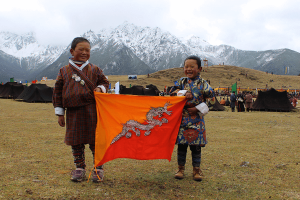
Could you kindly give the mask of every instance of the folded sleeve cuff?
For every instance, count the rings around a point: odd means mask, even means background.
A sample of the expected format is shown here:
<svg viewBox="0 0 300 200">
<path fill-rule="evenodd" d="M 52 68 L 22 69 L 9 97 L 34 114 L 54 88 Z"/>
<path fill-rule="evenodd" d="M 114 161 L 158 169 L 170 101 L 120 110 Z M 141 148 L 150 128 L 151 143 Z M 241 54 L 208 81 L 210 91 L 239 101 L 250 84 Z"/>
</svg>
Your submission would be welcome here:
<svg viewBox="0 0 300 200">
<path fill-rule="evenodd" d="M 102 92 L 105 93 L 106 93 L 106 88 L 102 85 L 100 85 L 96 87 L 101 88 Z"/>
<path fill-rule="evenodd" d="M 55 114 L 58 115 L 64 115 L 65 111 L 64 108 L 59 107 L 55 107 Z"/>
<path fill-rule="evenodd" d="M 199 110 L 200 113 L 204 115 L 206 115 L 209 111 L 209 109 L 207 105 L 205 104 L 207 103 L 201 103 L 195 107 L 197 108 L 195 109 Z"/>
<path fill-rule="evenodd" d="M 177 96 L 184 96 L 186 94 L 187 90 L 181 90 L 177 92 Z"/>
</svg>

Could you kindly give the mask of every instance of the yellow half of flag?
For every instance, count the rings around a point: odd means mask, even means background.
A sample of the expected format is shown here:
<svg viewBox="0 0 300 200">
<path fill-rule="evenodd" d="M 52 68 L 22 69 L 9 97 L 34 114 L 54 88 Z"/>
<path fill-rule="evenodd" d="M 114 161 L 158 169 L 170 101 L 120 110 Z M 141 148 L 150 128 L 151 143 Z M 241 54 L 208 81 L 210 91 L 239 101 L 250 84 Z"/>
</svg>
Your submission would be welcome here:
<svg viewBox="0 0 300 200">
<path fill-rule="evenodd" d="M 186 101 L 185 97 L 171 97 L 149 96 L 123 95 L 99 93 L 95 92 L 95 96 L 97 111 L 97 123 L 95 149 L 95 167 L 117 158 L 129 158 L 142 160 L 157 159 L 166 159 L 171 160 L 171 156 L 173 151 L 182 117 L 182 111 Z"/>
</svg>

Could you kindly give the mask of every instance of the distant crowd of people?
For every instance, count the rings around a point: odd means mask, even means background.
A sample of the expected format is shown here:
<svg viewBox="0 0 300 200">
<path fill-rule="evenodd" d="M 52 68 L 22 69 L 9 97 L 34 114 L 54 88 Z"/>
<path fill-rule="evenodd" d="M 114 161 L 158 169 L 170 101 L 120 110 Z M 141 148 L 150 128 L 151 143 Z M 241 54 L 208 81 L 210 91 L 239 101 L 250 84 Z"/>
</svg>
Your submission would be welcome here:
<svg viewBox="0 0 300 200">
<path fill-rule="evenodd" d="M 252 105 L 254 102 L 253 96 L 252 92 L 246 91 L 248 92 L 240 92 L 236 95 L 234 91 L 230 94 L 230 101 L 228 98 L 229 94 L 227 97 L 227 99 L 226 101 L 224 96 L 220 101 L 221 106 L 222 105 L 229 106 L 234 113 L 236 109 L 239 112 L 243 112 L 247 111 L 248 112 L 252 109 Z M 295 108 L 297 106 L 299 97 L 300 95 L 298 94 L 289 94 L 288 97 L 290 101 L 290 102 Z"/>
<path fill-rule="evenodd" d="M 235 112 L 235 106 L 238 112 L 244 112 L 246 107 L 246 111 L 249 112 L 252 108 L 253 101 L 253 97 L 251 93 L 249 91 L 245 93 L 246 92 L 240 93 L 237 96 L 234 91 L 233 91 L 230 97 L 231 104 L 230 105 L 232 112 Z"/>
<path fill-rule="evenodd" d="M 253 96 L 251 92 L 246 92 L 240 93 L 236 95 L 235 92 L 232 92 L 230 96 L 230 101 L 227 96 L 227 100 L 224 99 L 226 98 L 222 98 L 220 102 L 221 105 L 230 106 L 232 112 L 235 112 L 236 109 L 239 112 L 243 112 L 246 110 L 248 113 L 252 108 L 253 101 Z"/>
<path fill-rule="evenodd" d="M 246 92 L 240 93 L 236 95 L 234 91 L 233 91 L 230 96 L 230 102 L 227 96 L 227 100 L 224 99 L 226 98 L 222 98 L 220 102 L 221 105 L 230 106 L 232 112 L 235 112 L 235 108 L 238 112 L 243 112 L 246 110 L 248 113 L 252 108 L 253 100 L 253 96 L 251 92 Z"/>
</svg>

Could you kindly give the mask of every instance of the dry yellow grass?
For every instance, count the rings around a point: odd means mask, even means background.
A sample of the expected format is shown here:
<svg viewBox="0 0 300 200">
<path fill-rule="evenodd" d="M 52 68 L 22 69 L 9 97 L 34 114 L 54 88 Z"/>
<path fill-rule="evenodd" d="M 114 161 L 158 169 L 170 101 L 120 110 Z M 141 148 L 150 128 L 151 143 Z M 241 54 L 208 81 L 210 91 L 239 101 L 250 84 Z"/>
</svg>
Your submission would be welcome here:
<svg viewBox="0 0 300 200">
<path fill-rule="evenodd" d="M 0 199 L 270 199 L 300 199 L 299 179 L 300 181 L 299 106 L 294 112 L 230 112 L 228 108 L 221 112 L 210 112 L 205 118 L 208 137 L 208 145 L 203 149 L 201 167 L 205 175 L 203 182 L 196 182 L 192 180 L 191 156 L 188 152 L 186 168 L 186 177 L 182 180 L 175 180 L 173 176 L 177 169 L 176 154 L 176 145 L 173 153 L 171 162 L 164 160 L 141 161 L 126 159 L 116 159 L 105 164 L 105 181 L 98 184 L 84 182 L 77 184 L 69 180 L 70 172 L 73 167 L 73 160 L 70 147 L 63 143 L 65 130 L 58 125 L 52 104 L 20 102 L 8 99 L 0 99 L 0 139 Z M 211 81 L 212 87 L 225 86 L 230 87 L 239 77 L 238 86 L 243 87 L 264 87 L 267 81 L 272 78 L 274 81 L 270 87 L 279 88 L 283 86 L 299 88 L 299 76 L 284 76 L 272 75 L 253 70 L 228 66 L 211 66 L 206 72 L 202 72 L 202 77 Z M 145 75 L 138 76 L 138 80 L 128 80 L 126 76 L 107 76 L 112 84 L 119 81 L 125 86 L 155 84 L 161 91 L 165 85 L 172 85 L 174 81 L 183 75 L 183 68 L 175 68 L 150 74 L 149 78 Z M 86 151 L 86 158 L 88 170 L 92 168 L 92 156 L 87 146 Z M 49 86 L 53 87 L 55 81 L 45 81 Z M 247 73 L 247 78 L 243 74 Z"/>
<path fill-rule="evenodd" d="M 0 99 L 0 133 L 1 137 L 0 144 L 0 199 L 269 199 L 300 199 L 299 180 L 300 176 L 299 111 L 293 112 L 244 112 L 236 113 L 228 112 L 228 108 L 222 112 L 211 112 L 205 117 L 208 135 L 208 145 L 203 149 L 201 167 L 205 175 L 203 182 L 196 182 L 192 180 L 191 156 L 188 152 L 186 168 L 186 177 L 182 180 L 175 180 L 173 176 L 177 169 L 176 154 L 176 146 L 173 153 L 171 162 L 164 160 L 141 161 L 126 159 L 116 159 L 105 164 L 105 181 L 99 184 L 83 182 L 78 184 L 69 181 L 70 171 L 73 167 L 72 160 L 71 148 L 63 143 L 65 129 L 58 126 L 52 104 L 20 102 L 8 99 Z M 88 169 L 92 169 L 92 159 L 91 152 L 86 147 L 86 157 Z"/>
<path fill-rule="evenodd" d="M 300 89 L 300 76 L 274 75 L 260 71 L 251 69 L 233 66 L 221 65 L 217 65 L 213 66 L 209 66 L 201 72 L 201 76 L 206 80 L 210 80 L 210 84 L 213 88 L 222 87 L 231 87 L 236 81 L 238 87 L 245 88 L 270 88 L 272 87 L 276 89 Z M 144 87 L 149 84 L 152 84 L 157 86 L 159 90 L 163 90 L 165 86 L 170 86 L 174 85 L 174 81 L 178 80 L 180 77 L 184 77 L 183 68 L 173 68 L 169 69 L 160 71 L 150 74 L 149 77 L 146 75 L 139 75 L 137 80 L 128 79 L 128 75 L 108 75 L 108 79 L 112 84 L 113 87 L 116 82 L 120 81 L 121 84 L 127 87 L 135 85 L 143 85 Z M 53 87 L 54 86 L 55 80 L 50 81 L 45 81 L 41 82 Z M 271 79 L 274 82 L 270 82 Z"/>
</svg>

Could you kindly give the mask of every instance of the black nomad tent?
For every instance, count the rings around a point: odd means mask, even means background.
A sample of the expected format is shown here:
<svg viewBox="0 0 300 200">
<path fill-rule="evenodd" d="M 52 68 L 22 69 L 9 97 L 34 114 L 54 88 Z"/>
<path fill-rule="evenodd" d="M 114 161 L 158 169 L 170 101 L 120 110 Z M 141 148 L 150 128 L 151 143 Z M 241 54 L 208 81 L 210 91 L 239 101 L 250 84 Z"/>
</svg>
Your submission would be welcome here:
<svg viewBox="0 0 300 200">
<path fill-rule="evenodd" d="M 123 94 L 139 95 L 154 96 L 159 96 L 159 91 L 156 86 L 155 86 L 151 84 L 149 85 L 147 85 L 145 89 L 143 86 L 136 86 L 138 85 L 133 86 L 130 88 L 126 88 L 126 86 L 120 85 L 120 92 L 118 93 Z"/>
<path fill-rule="evenodd" d="M 150 96 L 159 96 L 160 91 L 158 89 L 155 85 L 151 84 L 145 86 L 147 87 L 142 90 L 144 90 L 144 94 Z"/>
<path fill-rule="evenodd" d="M 219 103 L 220 102 L 216 99 L 218 98 L 215 98 L 215 102 L 213 106 L 208 110 L 213 111 L 224 111 L 225 109 L 225 107 Z M 209 105 L 210 107 L 210 102 Z"/>
<path fill-rule="evenodd" d="M 46 86 L 48 85 L 42 84 L 32 84 L 24 90 L 16 99 L 17 100 L 21 100 L 32 103 L 33 102 L 52 102 L 52 100 L 53 88 Z"/>
<path fill-rule="evenodd" d="M 275 89 L 271 88 L 270 90 L 263 92 L 264 91 L 259 91 L 257 98 L 252 107 L 252 110 L 261 111 L 284 111 L 288 112 L 292 110 L 294 108 L 293 107 L 290 102 L 286 91 L 280 92 L 276 91 Z"/>
<path fill-rule="evenodd" d="M 14 99 L 18 97 L 23 91 L 27 86 L 25 86 L 22 84 L 15 82 L 8 82 L 1 87 L 0 96 L 2 98 L 12 98 Z"/>
<path fill-rule="evenodd" d="M 0 95 L 4 87 L 4 85 L 0 84 Z"/>
</svg>

